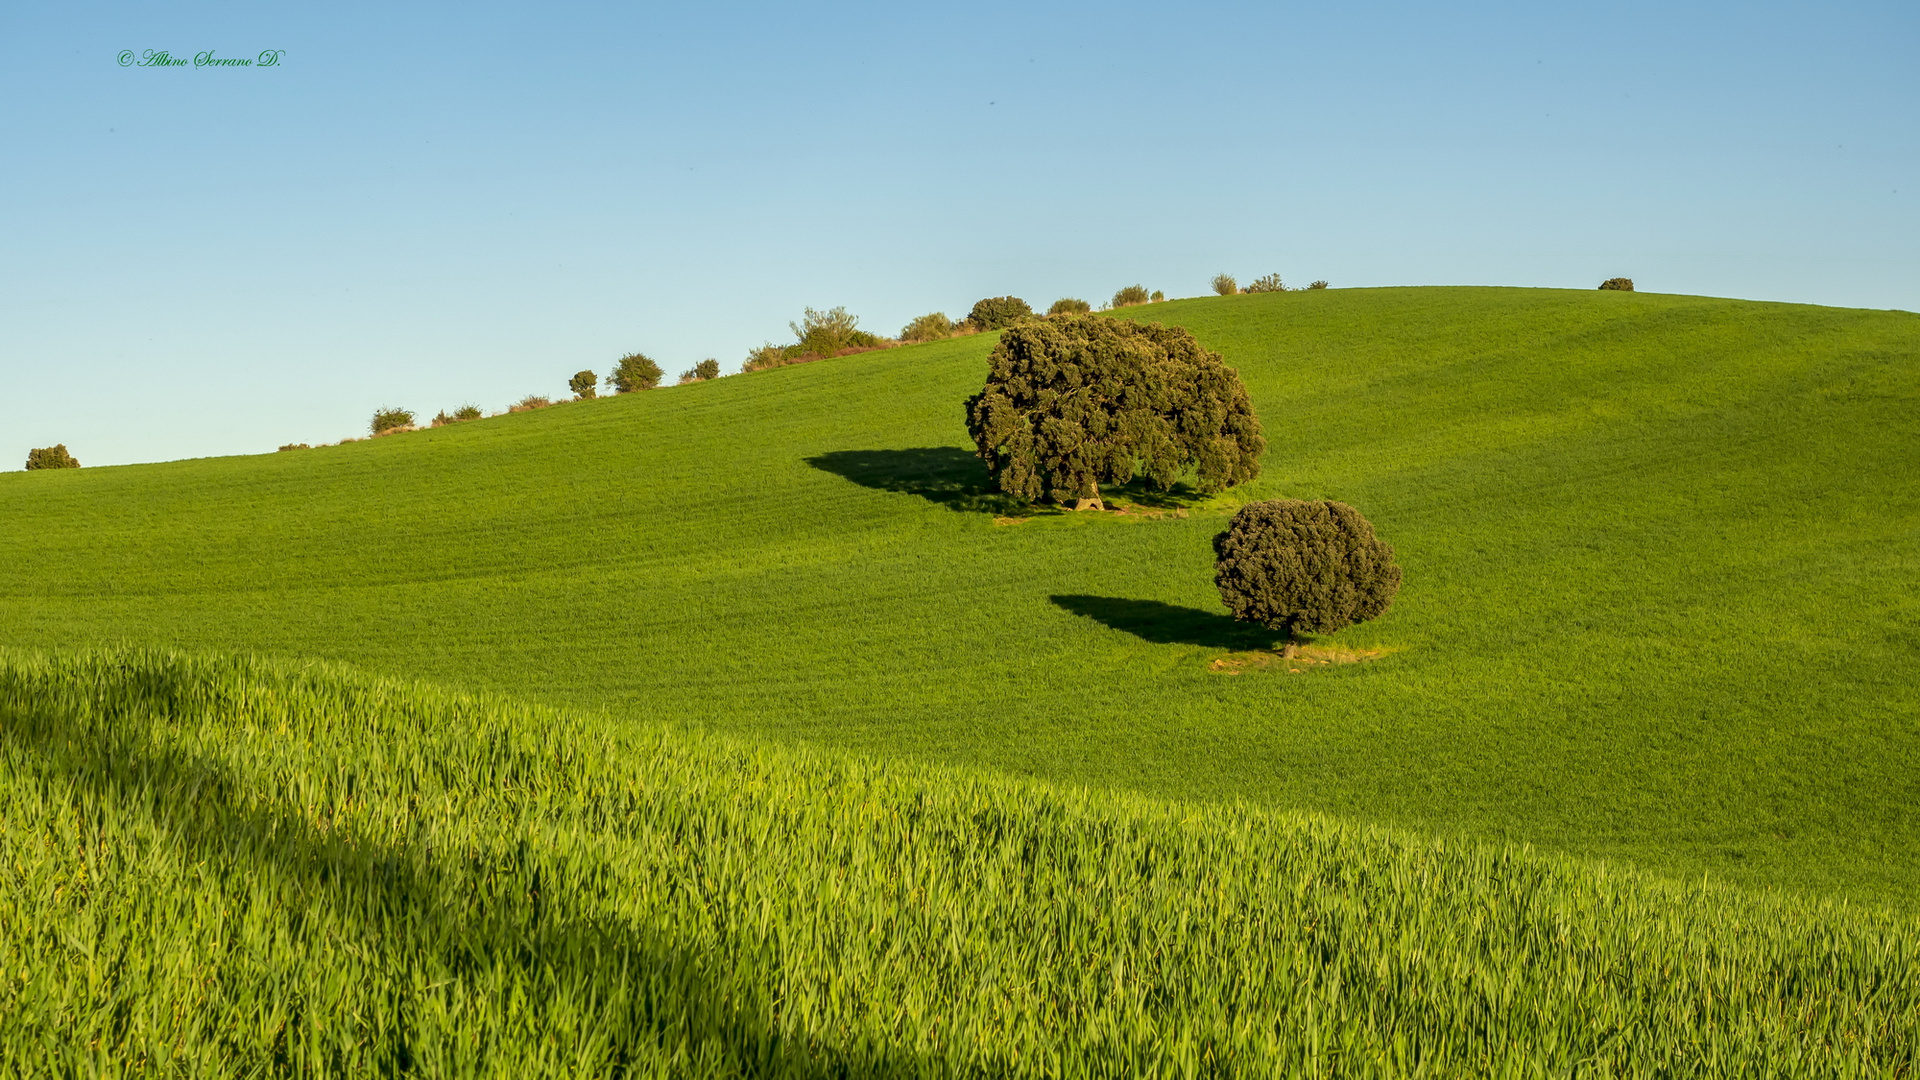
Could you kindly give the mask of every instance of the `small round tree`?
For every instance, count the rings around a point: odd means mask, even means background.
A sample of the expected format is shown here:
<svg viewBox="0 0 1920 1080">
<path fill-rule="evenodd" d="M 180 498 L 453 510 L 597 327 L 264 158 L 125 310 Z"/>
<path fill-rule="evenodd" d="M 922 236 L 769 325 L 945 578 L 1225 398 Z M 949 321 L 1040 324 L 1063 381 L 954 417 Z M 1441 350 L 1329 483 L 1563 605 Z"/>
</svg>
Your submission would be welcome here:
<svg viewBox="0 0 1920 1080">
<path fill-rule="evenodd" d="M 1604 291 L 1634 291 L 1634 283 L 1630 278 L 1616 277 L 1604 281 L 1598 288 Z"/>
<path fill-rule="evenodd" d="M 415 420 L 414 412 L 406 409 L 384 406 L 377 410 L 370 423 L 371 434 L 377 436 L 412 427 Z"/>
<path fill-rule="evenodd" d="M 569 388 L 579 400 L 594 399 L 597 395 L 596 390 L 599 380 L 595 372 L 588 370 L 582 370 L 574 375 L 569 381 Z"/>
<path fill-rule="evenodd" d="M 1235 514 L 1227 530 L 1215 537 L 1216 586 L 1235 619 L 1252 622 L 1286 634 L 1285 657 L 1293 657 L 1297 632 L 1328 633 L 1375 618 L 1387 610 L 1401 582 L 1401 570 L 1393 561 L 1393 549 L 1376 537 L 1372 526 L 1354 507 L 1337 501 L 1278 499 L 1247 504 Z"/>
<path fill-rule="evenodd" d="M 1137 284 L 1121 288 L 1114 295 L 1110 303 L 1111 308 L 1117 308 L 1148 303 L 1152 295 L 1142 286 Z"/>
<path fill-rule="evenodd" d="M 941 312 L 934 312 L 917 317 L 904 327 L 898 336 L 900 341 L 911 342 L 924 342 L 941 340 L 953 335 L 955 327 L 951 319 Z"/>
<path fill-rule="evenodd" d="M 31 470 L 80 468 L 80 462 L 72 456 L 63 443 L 51 447 L 30 449 L 24 469 Z"/>
<path fill-rule="evenodd" d="M 1246 391 L 1237 374 L 1183 328 L 1086 315 L 1063 315 L 1021 323 L 1007 330 L 989 356 L 990 370 L 985 388 L 967 401 L 968 429 L 1003 492 L 1022 498 L 1075 502 L 1075 509 L 1102 508 L 1099 483 L 1124 483 L 1141 474 L 1164 490 L 1191 468 L 1203 489 L 1216 490 L 1255 478 L 1266 445 Z"/>
<path fill-rule="evenodd" d="M 664 371 L 655 361 L 643 354 L 636 352 L 622 357 L 607 378 L 607 382 L 620 394 L 655 388 L 664 376 Z"/>
<path fill-rule="evenodd" d="M 982 330 L 989 331 L 1005 328 L 1020 320 L 1033 317 L 1033 311 L 1026 301 L 1017 297 L 1006 296 L 982 299 L 973 306 L 967 320 Z"/>
</svg>

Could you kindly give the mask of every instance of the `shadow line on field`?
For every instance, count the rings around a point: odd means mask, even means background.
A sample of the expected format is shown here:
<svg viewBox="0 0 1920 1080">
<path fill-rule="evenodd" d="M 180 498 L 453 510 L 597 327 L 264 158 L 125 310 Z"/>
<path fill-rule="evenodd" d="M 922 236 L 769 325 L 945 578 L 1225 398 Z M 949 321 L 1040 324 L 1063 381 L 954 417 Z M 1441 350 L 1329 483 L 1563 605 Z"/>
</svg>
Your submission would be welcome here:
<svg viewBox="0 0 1920 1080">
<path fill-rule="evenodd" d="M 1239 651 L 1270 649 L 1276 641 L 1275 632 L 1255 625 L 1238 621 L 1227 615 L 1164 603 L 1159 601 L 1075 594 L 1051 595 L 1048 600 L 1061 609 L 1156 644 L 1180 644 Z"/>
<path fill-rule="evenodd" d="M 1000 493 L 986 466 L 973 452 L 957 447 L 919 447 L 915 448 L 830 451 L 804 459 L 808 465 L 871 489 L 914 495 L 956 511 L 1000 515 L 1032 512 L 1026 501 Z"/>
</svg>

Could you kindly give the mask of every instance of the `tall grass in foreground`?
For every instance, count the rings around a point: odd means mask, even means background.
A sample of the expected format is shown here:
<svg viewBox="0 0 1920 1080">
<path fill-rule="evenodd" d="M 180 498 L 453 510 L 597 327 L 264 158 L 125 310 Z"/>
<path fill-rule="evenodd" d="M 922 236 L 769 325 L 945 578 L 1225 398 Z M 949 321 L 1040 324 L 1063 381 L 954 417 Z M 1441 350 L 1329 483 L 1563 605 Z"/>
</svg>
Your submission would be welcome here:
<svg viewBox="0 0 1920 1080">
<path fill-rule="evenodd" d="M 1904 918 L 1652 880 L 1524 853 L 1406 839 L 1310 817 L 1059 790 L 971 773 L 764 749 L 661 729 L 622 731 L 598 719 L 298 665 L 135 651 L 54 656 L 0 652 L 0 1056 L 10 1074 L 853 1075 L 1182 1076 L 1229 1075 L 1903 1075 L 1912 1071 L 1920 996 L 1915 926 Z"/>
</svg>

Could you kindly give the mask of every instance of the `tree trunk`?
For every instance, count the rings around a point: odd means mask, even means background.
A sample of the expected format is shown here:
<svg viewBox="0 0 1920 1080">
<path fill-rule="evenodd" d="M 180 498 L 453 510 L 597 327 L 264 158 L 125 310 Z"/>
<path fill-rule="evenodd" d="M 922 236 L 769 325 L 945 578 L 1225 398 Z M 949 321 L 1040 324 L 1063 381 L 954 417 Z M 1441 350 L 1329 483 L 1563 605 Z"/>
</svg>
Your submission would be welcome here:
<svg viewBox="0 0 1920 1080">
<path fill-rule="evenodd" d="M 1297 642 L 1290 637 L 1285 643 L 1283 649 L 1283 660 L 1290 660 L 1295 658 L 1297 647 Z"/>
<path fill-rule="evenodd" d="M 1106 509 L 1098 491 L 1097 483 L 1092 485 L 1093 493 L 1091 497 L 1077 499 L 1073 508 L 1076 512 L 1090 509 L 1103 511 Z"/>
</svg>

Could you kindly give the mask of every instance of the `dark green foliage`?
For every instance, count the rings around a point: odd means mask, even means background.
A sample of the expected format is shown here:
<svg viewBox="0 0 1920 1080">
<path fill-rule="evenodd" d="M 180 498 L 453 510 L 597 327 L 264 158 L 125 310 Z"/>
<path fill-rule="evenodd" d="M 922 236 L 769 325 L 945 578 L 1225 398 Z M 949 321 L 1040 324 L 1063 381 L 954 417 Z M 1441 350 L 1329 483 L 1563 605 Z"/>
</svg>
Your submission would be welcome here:
<svg viewBox="0 0 1920 1080">
<path fill-rule="evenodd" d="M 1117 308 L 1147 303 L 1150 299 L 1150 293 L 1142 286 L 1137 284 L 1124 287 L 1116 292 L 1111 301 L 1111 308 Z"/>
<path fill-rule="evenodd" d="M 908 342 L 924 342 L 944 339 L 952 335 L 955 329 L 953 321 L 943 313 L 936 312 L 916 317 L 899 333 L 900 340 Z"/>
<path fill-rule="evenodd" d="M 1140 474 L 1166 490 L 1186 468 L 1195 468 L 1202 488 L 1214 490 L 1255 479 L 1266 443 L 1239 375 L 1182 328 L 1081 315 L 1069 315 L 1010 327 L 992 351 L 987 385 L 967 402 L 968 427 L 979 451 L 1005 493 L 1030 500 L 1048 496 L 1058 501 L 1098 498 L 1098 483 L 1125 483 Z"/>
<path fill-rule="evenodd" d="M 789 347 L 791 355 L 823 358 L 839 355 L 848 351 L 875 347 L 881 341 L 876 335 L 857 329 L 858 318 L 847 312 L 843 305 L 826 311 L 805 310 L 802 322 L 789 324 L 797 339 L 796 345 Z"/>
<path fill-rule="evenodd" d="M 1244 291 L 1248 293 L 1263 293 L 1288 291 L 1279 274 L 1275 273 L 1257 278 L 1246 287 Z"/>
<path fill-rule="evenodd" d="M 710 358 L 701 361 L 692 368 L 685 371 L 679 376 L 678 383 L 684 385 L 713 379 L 719 377 L 719 365 L 717 360 Z"/>
<path fill-rule="evenodd" d="M 793 345 L 779 346 L 768 343 L 750 352 L 741 370 L 745 373 L 854 353 L 880 347 L 886 343 L 876 335 L 857 329 L 857 318 L 848 313 L 843 306 L 824 311 L 806 308 L 802 322 L 788 324 L 798 340 Z"/>
<path fill-rule="evenodd" d="M 1163 291 L 1159 290 L 1154 290 L 1151 294 L 1150 301 L 1156 303 L 1165 301 L 1165 295 Z"/>
<path fill-rule="evenodd" d="M 79 468 L 81 464 L 69 452 L 63 443 L 52 447 L 31 449 L 24 467 L 28 470 Z"/>
<path fill-rule="evenodd" d="M 1615 277 L 1607 280 L 1599 286 L 1599 290 L 1618 291 L 1634 291 L 1634 284 L 1631 278 Z"/>
<path fill-rule="evenodd" d="M 1062 298 L 1054 302 L 1048 310 L 1048 316 L 1054 316 L 1064 314 L 1083 314 L 1092 311 L 1092 306 L 1088 301 L 1072 298 Z"/>
<path fill-rule="evenodd" d="M 291 443 L 282 445 L 277 449 L 281 452 L 302 449 L 310 449 L 310 445 L 305 443 Z"/>
<path fill-rule="evenodd" d="M 569 388 L 575 395 L 577 399 L 585 400 L 597 397 L 596 389 L 599 379 L 595 372 L 588 370 L 582 370 L 574 375 L 569 381 Z"/>
<path fill-rule="evenodd" d="M 1211 285 L 1216 294 L 1224 296 L 1237 294 L 1239 289 L 1236 279 L 1230 274 L 1222 273 L 1215 276 L 1211 281 Z"/>
<path fill-rule="evenodd" d="M 480 419 L 483 414 L 479 408 L 469 403 L 454 410 L 450 413 L 444 410 L 437 413 L 432 421 L 432 427 L 439 427 L 454 423 Z"/>
<path fill-rule="evenodd" d="M 1012 325 L 1016 322 L 1034 316 L 1031 307 L 1022 299 L 1010 296 L 983 299 L 977 302 L 970 311 L 967 321 L 984 331 L 998 330 Z"/>
<path fill-rule="evenodd" d="M 1330 287 L 1328 282 L 1324 280 L 1315 280 L 1306 287 L 1309 290 L 1324 290 Z"/>
<path fill-rule="evenodd" d="M 374 415 L 370 424 L 371 433 L 376 436 L 400 429 L 412 427 L 415 417 L 411 411 L 402 408 L 382 407 Z"/>
<path fill-rule="evenodd" d="M 1370 523 L 1353 507 L 1338 501 L 1279 499 L 1247 504 L 1235 514 L 1227 530 L 1215 537 L 1216 583 L 1223 601 L 1237 619 L 1255 623 L 1291 636 L 1296 632 L 1328 633 L 1380 616 L 1390 605 L 1402 578 L 1391 547 L 1377 539 Z"/>
<path fill-rule="evenodd" d="M 607 378 L 607 382 L 620 394 L 655 388 L 663 377 L 665 371 L 654 361 L 642 353 L 636 352 L 622 357 Z"/>
</svg>

